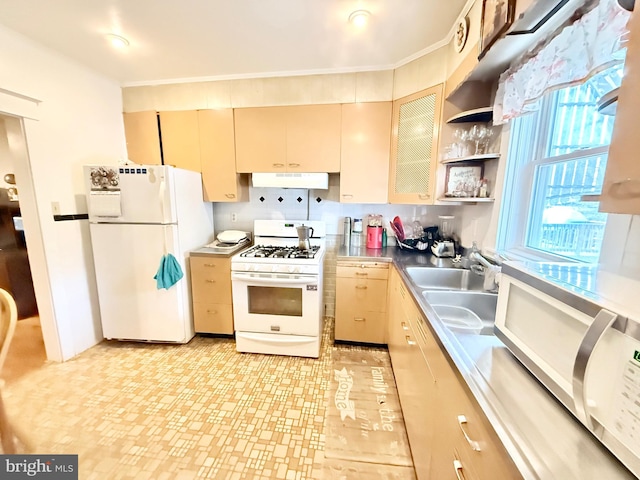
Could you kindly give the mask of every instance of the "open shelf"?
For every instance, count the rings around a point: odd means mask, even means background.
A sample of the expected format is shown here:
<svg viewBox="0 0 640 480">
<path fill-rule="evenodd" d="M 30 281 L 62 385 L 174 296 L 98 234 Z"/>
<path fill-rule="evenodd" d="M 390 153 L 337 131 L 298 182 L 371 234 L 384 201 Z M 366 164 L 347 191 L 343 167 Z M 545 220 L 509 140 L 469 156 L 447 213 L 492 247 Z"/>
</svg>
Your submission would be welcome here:
<svg viewBox="0 0 640 480">
<path fill-rule="evenodd" d="M 451 124 L 459 123 L 476 122 L 488 122 L 492 121 L 493 117 L 493 107 L 484 107 L 476 109 L 461 112 L 458 114 L 453 116 L 446 121 L 446 123 Z"/>
<path fill-rule="evenodd" d="M 490 153 L 486 154 L 482 154 L 456 158 L 448 159 L 443 159 L 440 163 L 444 164 L 448 164 L 460 162 L 471 162 L 475 161 L 477 162 L 496 159 L 500 158 L 501 154 L 499 153 Z"/>
<path fill-rule="evenodd" d="M 468 197 L 441 197 L 437 200 L 441 202 L 454 203 L 473 203 L 471 204 L 480 203 L 489 203 L 496 202 L 494 198 L 469 197 Z"/>
</svg>

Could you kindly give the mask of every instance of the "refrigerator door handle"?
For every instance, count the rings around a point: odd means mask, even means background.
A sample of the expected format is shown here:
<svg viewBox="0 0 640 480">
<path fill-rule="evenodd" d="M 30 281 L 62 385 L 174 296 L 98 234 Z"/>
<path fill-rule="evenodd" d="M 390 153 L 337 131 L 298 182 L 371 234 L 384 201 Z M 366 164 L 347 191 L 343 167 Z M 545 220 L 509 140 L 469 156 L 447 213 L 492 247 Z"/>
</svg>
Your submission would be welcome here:
<svg viewBox="0 0 640 480">
<path fill-rule="evenodd" d="M 592 432 L 594 427 L 592 418 L 588 411 L 586 392 L 586 378 L 589 367 L 590 359 L 596 345 L 617 319 L 617 315 L 603 308 L 596 316 L 587 331 L 579 347 L 574 364 L 572 385 L 575 409 L 578 416 Z"/>
</svg>

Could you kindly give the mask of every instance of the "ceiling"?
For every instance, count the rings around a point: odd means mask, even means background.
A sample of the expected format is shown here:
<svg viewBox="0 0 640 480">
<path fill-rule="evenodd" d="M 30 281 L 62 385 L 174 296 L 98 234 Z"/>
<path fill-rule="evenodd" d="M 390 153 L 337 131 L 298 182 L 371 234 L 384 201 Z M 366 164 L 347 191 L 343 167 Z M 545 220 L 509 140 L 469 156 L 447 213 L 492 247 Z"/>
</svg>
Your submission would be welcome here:
<svg viewBox="0 0 640 480">
<path fill-rule="evenodd" d="M 453 24 L 465 8 L 466 0 L 130 0 L 1 0 L 0 5 L 0 23 L 125 85 L 142 85 L 199 79 L 206 80 L 306 74 L 352 72 L 395 68 L 449 41 Z M 368 26 L 359 30 L 347 21 L 349 14 L 356 9 L 365 9 L 371 12 Z M 115 50 L 104 37 L 108 33 L 120 34 L 129 40 L 130 46 L 125 49 Z"/>
</svg>

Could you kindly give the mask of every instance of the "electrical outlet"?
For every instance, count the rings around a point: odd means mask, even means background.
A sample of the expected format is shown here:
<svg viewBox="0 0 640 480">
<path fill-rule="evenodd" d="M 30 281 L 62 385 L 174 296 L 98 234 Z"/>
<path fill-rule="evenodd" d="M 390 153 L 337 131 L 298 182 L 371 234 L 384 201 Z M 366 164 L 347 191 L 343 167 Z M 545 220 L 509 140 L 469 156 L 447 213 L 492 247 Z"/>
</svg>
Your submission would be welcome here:
<svg viewBox="0 0 640 480">
<path fill-rule="evenodd" d="M 60 206 L 59 202 L 52 202 L 51 205 L 53 215 L 59 215 L 61 214 L 60 210 Z"/>
<path fill-rule="evenodd" d="M 237 213 L 231 213 L 231 221 L 233 222 L 237 222 Z"/>
</svg>

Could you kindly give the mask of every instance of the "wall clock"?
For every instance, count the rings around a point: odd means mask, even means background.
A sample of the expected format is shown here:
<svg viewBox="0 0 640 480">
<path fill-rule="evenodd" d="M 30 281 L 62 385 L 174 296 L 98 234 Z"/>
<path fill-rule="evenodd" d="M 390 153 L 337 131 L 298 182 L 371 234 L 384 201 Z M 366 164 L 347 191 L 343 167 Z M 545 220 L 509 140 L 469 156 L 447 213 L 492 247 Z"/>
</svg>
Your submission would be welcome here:
<svg viewBox="0 0 640 480">
<path fill-rule="evenodd" d="M 462 51 L 466 43 L 468 35 L 468 19 L 465 17 L 458 21 L 455 32 L 454 39 L 455 50 L 459 53 Z"/>
</svg>

